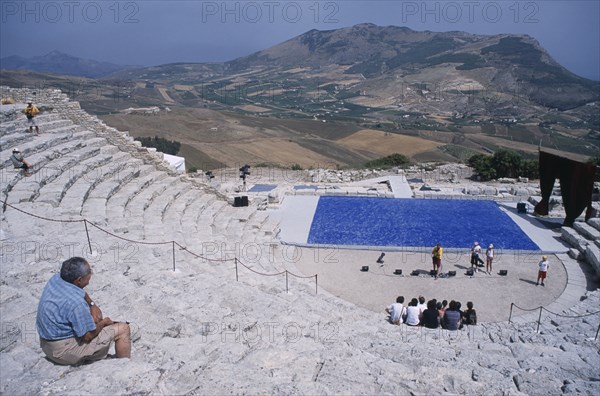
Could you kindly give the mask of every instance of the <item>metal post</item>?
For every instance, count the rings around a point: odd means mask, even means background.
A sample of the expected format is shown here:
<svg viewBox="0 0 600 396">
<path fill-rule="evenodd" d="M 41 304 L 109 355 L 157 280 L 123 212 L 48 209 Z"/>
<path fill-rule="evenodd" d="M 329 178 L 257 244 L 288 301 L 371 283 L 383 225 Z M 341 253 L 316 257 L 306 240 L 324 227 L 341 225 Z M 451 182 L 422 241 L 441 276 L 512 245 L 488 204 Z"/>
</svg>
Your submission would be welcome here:
<svg viewBox="0 0 600 396">
<path fill-rule="evenodd" d="M 286 293 L 289 293 L 288 282 L 288 272 L 286 269 L 285 273 L 286 279 Z"/>
<path fill-rule="evenodd" d="M 542 313 L 543 307 L 540 306 L 540 311 L 538 320 L 537 331 L 539 334 L 539 328 L 540 326 Z"/>
<path fill-rule="evenodd" d="M 598 335 L 600 331 L 600 324 L 599 324 L 596 334 L 596 335 L 594 340 L 596 341 L 598 337 Z"/>
<path fill-rule="evenodd" d="M 172 241 L 172 248 L 173 264 L 173 270 L 175 273 L 176 268 L 175 267 L 175 241 Z"/>
<path fill-rule="evenodd" d="M 234 259 L 235 265 L 236 281 L 239 281 L 238 272 L 238 259 L 236 258 Z"/>
<path fill-rule="evenodd" d="M 514 303 L 511 303 L 510 308 L 509 318 L 508 322 L 511 323 L 511 320 L 513 308 Z"/>
<path fill-rule="evenodd" d="M 318 276 L 319 275 L 315 274 L 315 294 L 318 294 Z"/>
<path fill-rule="evenodd" d="M 88 244 L 90 252 L 90 254 L 92 254 L 92 250 L 90 238 L 88 229 L 87 224 L 87 220 L 84 219 L 84 223 L 86 231 L 86 235 L 88 240 Z"/>
</svg>

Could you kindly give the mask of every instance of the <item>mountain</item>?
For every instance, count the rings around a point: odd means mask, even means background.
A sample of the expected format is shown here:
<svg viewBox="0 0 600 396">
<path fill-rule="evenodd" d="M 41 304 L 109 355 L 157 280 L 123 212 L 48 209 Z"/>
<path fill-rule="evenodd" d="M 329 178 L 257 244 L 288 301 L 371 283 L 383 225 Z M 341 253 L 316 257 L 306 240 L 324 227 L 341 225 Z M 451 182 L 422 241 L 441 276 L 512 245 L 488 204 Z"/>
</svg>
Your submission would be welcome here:
<svg viewBox="0 0 600 396">
<path fill-rule="evenodd" d="M 47 72 L 68 75 L 94 78 L 101 77 L 128 67 L 122 66 L 106 62 L 102 62 L 75 57 L 55 50 L 41 56 L 37 56 L 29 58 L 25 58 L 18 56 L 11 56 L 0 59 L 0 68 L 4 69 L 21 70 L 27 70 L 41 72 Z"/>
<path fill-rule="evenodd" d="M 563 110 L 600 100 L 600 83 L 580 77 L 570 72 L 552 59 L 536 40 L 526 35 L 501 35 L 487 36 L 458 32 L 417 32 L 405 27 L 388 26 L 382 27 L 372 24 L 361 24 L 346 28 L 324 31 L 312 30 L 278 45 L 226 63 L 229 73 L 236 73 L 251 69 L 268 69 L 272 71 L 302 67 L 324 69 L 330 66 L 345 66 L 344 74 L 359 75 L 366 80 L 376 80 L 385 81 L 384 86 L 413 83 L 420 79 L 421 83 L 448 87 L 470 85 L 476 90 L 484 87 L 495 92 L 514 93 L 546 107 L 553 107 Z M 377 84 L 364 84 L 363 91 L 373 90 Z M 439 75 L 442 68 L 446 75 Z"/>
<path fill-rule="evenodd" d="M 596 156 L 600 149 L 600 83 L 576 76 L 557 63 L 534 38 L 524 35 L 478 35 L 462 32 L 419 32 L 403 27 L 362 24 L 351 27 L 324 31 L 312 30 L 270 48 L 224 63 L 178 63 L 121 70 L 91 81 L 70 81 L 83 78 L 31 76 L 32 72 L 0 71 L 0 82 L 13 86 L 27 86 L 34 82 L 69 89 L 70 95 L 88 111 L 102 117 L 110 125 L 130 131 L 137 136 L 146 136 L 151 129 L 154 134 L 176 140 L 198 139 L 199 134 L 210 140 L 217 136 L 205 126 L 218 127 L 220 139 L 238 142 L 243 129 L 258 152 L 269 148 L 268 138 L 282 139 L 294 147 L 290 152 L 306 155 L 296 147 L 343 164 L 354 164 L 396 152 L 409 155 L 417 161 L 467 160 L 474 153 L 489 153 L 501 148 L 520 151 L 531 157 L 535 156 L 540 145 L 586 156 Z M 373 143 L 378 136 L 406 135 L 427 140 L 426 146 L 433 141 L 436 148 L 417 155 L 411 151 L 417 145 L 399 146 Z M 169 107 L 169 121 L 115 114 L 128 107 Z M 204 160 L 220 158 L 221 154 L 205 152 L 196 156 Z M 206 121 L 223 117 L 230 121 L 212 125 Z M 169 136 L 160 135 L 170 128 L 178 131 Z M 232 148 L 230 154 L 234 159 L 237 148 Z M 202 140 L 195 149 L 202 152 Z"/>
</svg>

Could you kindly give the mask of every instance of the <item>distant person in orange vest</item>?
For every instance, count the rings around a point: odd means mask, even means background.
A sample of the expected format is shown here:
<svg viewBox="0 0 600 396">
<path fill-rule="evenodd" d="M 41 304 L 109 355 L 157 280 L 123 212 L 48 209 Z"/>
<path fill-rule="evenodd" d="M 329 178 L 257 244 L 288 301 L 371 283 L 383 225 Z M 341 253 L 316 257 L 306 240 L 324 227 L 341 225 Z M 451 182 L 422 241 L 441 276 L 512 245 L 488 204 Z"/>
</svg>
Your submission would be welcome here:
<svg viewBox="0 0 600 396">
<path fill-rule="evenodd" d="M 27 107 L 25 108 L 23 112 L 25 113 L 29 127 L 29 132 L 32 133 L 33 131 L 34 126 L 35 128 L 36 134 L 39 134 L 39 128 L 36 121 L 35 122 L 35 118 L 39 112 L 38 108 L 37 107 L 33 105 L 33 103 L 31 99 L 30 98 L 27 102 Z"/>
</svg>

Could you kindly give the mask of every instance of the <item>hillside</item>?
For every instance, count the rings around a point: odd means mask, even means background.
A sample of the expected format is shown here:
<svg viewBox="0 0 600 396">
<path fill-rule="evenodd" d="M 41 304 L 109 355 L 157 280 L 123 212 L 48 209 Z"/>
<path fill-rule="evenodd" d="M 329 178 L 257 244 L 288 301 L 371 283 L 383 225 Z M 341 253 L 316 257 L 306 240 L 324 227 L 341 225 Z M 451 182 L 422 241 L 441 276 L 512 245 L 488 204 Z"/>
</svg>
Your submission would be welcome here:
<svg viewBox="0 0 600 396">
<path fill-rule="evenodd" d="M 313 30 L 273 47 L 227 63 L 230 73 L 255 68 L 268 68 L 274 71 L 300 67 L 321 68 L 333 65 L 346 67 L 343 74 L 359 75 L 368 82 L 382 78 L 394 88 L 402 88 L 400 84 L 410 84 L 418 82 L 447 91 L 478 91 L 485 89 L 522 97 L 536 104 L 565 110 L 600 99 L 600 84 L 574 75 L 552 59 L 536 40 L 528 36 L 505 35 L 485 36 L 459 32 L 417 32 L 405 27 L 381 27 L 371 24 L 361 24 L 349 28 L 327 31 Z M 434 79 L 426 77 L 430 72 L 448 66 L 446 78 Z M 380 90 L 373 84 L 363 84 L 360 90 L 367 90 L 369 95 L 378 96 Z"/>
<path fill-rule="evenodd" d="M 343 166 L 356 166 L 380 154 L 392 154 L 384 149 L 399 146 L 394 144 L 365 151 L 370 138 L 351 147 L 337 140 L 363 129 L 378 131 L 390 135 L 405 135 L 430 141 L 429 148 L 423 152 L 407 146 L 400 151 L 417 161 L 463 161 L 475 153 L 489 153 L 501 148 L 517 149 L 527 156 L 534 155 L 539 145 L 578 154 L 584 159 L 600 152 L 600 84 L 574 75 L 557 63 L 533 38 L 523 35 L 502 35 L 486 36 L 460 32 L 419 32 L 403 27 L 362 24 L 342 29 L 323 31 L 313 30 L 257 53 L 224 63 L 196 64 L 180 63 L 122 70 L 95 80 L 74 80 L 70 86 L 58 76 L 27 75 L 22 72 L 1 71 L 0 80 L 10 86 L 55 86 L 72 94 L 87 111 L 100 116 L 111 125 L 128 130 L 135 136 L 157 135 L 182 140 L 193 163 L 210 162 L 231 164 L 231 160 L 258 163 L 272 157 L 273 147 L 264 144 L 263 139 L 281 139 L 277 149 L 286 153 L 285 165 L 325 160 Z M 117 113 L 130 107 L 151 107 L 174 110 L 163 114 L 160 124 L 146 118 Z M 221 124 L 218 150 L 210 149 L 210 140 L 205 142 L 202 123 L 216 127 L 225 117 L 232 120 Z M 253 135 L 252 142 L 236 137 L 236 121 L 250 128 L 244 131 Z M 193 118 L 202 109 L 212 111 L 213 118 Z M 223 134 L 223 128 L 229 128 L 229 134 Z"/>
</svg>

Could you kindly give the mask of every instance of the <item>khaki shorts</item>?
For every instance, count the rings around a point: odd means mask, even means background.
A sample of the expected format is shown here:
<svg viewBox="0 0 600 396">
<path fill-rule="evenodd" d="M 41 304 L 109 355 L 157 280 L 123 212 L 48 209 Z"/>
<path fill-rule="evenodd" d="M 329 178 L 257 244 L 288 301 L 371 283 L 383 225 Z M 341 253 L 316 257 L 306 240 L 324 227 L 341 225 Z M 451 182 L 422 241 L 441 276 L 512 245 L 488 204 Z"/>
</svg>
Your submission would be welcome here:
<svg viewBox="0 0 600 396">
<path fill-rule="evenodd" d="M 82 338 L 71 338 L 54 341 L 48 341 L 40 338 L 40 345 L 43 351 L 49 359 L 56 363 L 64 365 L 74 365 L 89 361 L 99 360 L 106 357 L 110 347 L 115 338 L 115 331 L 114 326 L 107 326 L 102 329 L 98 336 L 88 343 L 84 342 Z"/>
</svg>

